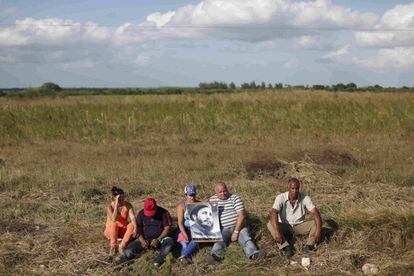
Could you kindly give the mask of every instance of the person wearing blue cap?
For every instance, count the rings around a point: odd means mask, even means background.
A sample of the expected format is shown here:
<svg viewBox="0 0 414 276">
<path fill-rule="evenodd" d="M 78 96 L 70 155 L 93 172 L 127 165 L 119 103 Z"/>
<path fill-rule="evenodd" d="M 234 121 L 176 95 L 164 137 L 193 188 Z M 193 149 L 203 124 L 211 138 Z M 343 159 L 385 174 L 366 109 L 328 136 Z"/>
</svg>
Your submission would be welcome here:
<svg viewBox="0 0 414 276">
<path fill-rule="evenodd" d="M 185 195 L 185 199 L 180 202 L 177 207 L 177 215 L 178 225 L 179 231 L 177 241 L 181 246 L 181 255 L 179 258 L 180 261 L 185 264 L 192 264 L 192 255 L 195 251 L 197 247 L 197 243 L 193 241 L 191 237 L 190 224 L 190 215 L 187 211 L 187 204 L 192 203 L 200 202 L 196 197 L 196 189 L 194 185 L 190 183 L 190 184 L 186 185 L 184 191 Z"/>
</svg>

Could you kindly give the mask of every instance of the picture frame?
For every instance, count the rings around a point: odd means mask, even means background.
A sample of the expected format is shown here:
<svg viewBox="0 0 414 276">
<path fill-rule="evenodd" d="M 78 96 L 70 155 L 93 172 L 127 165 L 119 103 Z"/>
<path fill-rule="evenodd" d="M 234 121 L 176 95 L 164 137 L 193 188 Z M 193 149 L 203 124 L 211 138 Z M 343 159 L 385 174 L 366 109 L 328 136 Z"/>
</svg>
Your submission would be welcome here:
<svg viewBox="0 0 414 276">
<path fill-rule="evenodd" d="M 200 202 L 194 203 L 187 204 L 187 211 L 190 218 L 190 224 L 191 236 L 194 241 L 199 242 L 219 242 L 223 240 L 220 228 L 219 214 L 218 207 L 218 203 L 212 202 Z"/>
</svg>

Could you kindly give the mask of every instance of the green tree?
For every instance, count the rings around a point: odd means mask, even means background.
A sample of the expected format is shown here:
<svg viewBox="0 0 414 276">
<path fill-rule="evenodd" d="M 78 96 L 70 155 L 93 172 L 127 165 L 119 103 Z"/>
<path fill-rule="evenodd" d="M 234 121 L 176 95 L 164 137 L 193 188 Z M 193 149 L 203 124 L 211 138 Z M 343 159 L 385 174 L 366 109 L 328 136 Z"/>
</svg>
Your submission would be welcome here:
<svg viewBox="0 0 414 276">
<path fill-rule="evenodd" d="M 57 92 L 62 90 L 62 88 L 58 85 L 54 83 L 50 82 L 46 82 L 48 83 L 44 83 L 42 86 L 41 85 L 39 89 L 42 91 L 49 92 Z"/>
<path fill-rule="evenodd" d="M 245 82 L 241 84 L 241 88 L 244 89 L 250 89 L 250 84 Z"/>
<path fill-rule="evenodd" d="M 353 91 L 357 90 L 357 85 L 354 83 L 350 83 L 346 84 L 346 90 L 349 91 Z"/>
</svg>

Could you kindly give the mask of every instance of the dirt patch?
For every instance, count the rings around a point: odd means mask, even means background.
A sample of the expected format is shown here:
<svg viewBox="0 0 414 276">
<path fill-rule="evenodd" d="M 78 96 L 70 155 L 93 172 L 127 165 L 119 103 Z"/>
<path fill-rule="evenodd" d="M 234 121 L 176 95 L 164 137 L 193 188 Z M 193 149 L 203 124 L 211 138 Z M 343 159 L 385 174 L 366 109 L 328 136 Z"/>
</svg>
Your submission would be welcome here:
<svg viewBox="0 0 414 276">
<path fill-rule="evenodd" d="M 344 175 L 350 167 L 356 167 L 360 165 L 360 161 L 359 161 L 351 154 L 345 151 L 329 149 L 327 149 L 320 151 L 310 151 L 312 152 L 304 151 L 300 151 L 296 152 L 291 155 L 291 160 L 296 161 L 303 161 L 320 165 L 324 167 L 330 171 L 330 172 L 340 176 Z"/>
<path fill-rule="evenodd" d="M 291 157 L 294 161 L 310 161 L 317 164 L 321 165 L 340 166 L 358 166 L 360 163 L 353 155 L 347 152 L 339 150 L 325 149 L 326 150 L 315 152 L 300 151 L 292 154 Z"/>
<path fill-rule="evenodd" d="M 251 162 L 246 162 L 244 166 L 247 174 L 247 178 L 251 180 L 264 178 L 266 176 L 279 176 L 280 171 L 284 166 L 284 165 L 281 161 L 268 159 L 257 159 L 259 160 L 249 161 Z"/>
<path fill-rule="evenodd" d="M 318 188 L 319 193 L 327 193 L 331 194 L 344 192 L 342 188 L 343 181 L 339 175 L 322 165 L 317 164 L 313 162 L 307 162 L 303 161 L 295 162 L 288 162 L 281 160 L 262 159 L 252 161 L 245 164 L 246 175 L 249 180 L 261 180 L 266 177 L 270 177 L 286 183 L 290 178 L 295 177 L 299 179 L 304 184 L 309 188 Z"/>
</svg>

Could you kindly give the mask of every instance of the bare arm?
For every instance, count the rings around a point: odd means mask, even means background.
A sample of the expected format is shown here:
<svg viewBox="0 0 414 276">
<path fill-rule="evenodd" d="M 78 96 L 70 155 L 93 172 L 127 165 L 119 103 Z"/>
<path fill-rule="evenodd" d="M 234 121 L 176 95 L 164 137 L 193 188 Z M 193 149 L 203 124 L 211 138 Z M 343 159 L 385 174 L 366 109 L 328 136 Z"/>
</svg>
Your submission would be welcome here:
<svg viewBox="0 0 414 276">
<path fill-rule="evenodd" d="M 165 226 L 164 229 L 158 238 L 152 240 L 151 243 L 151 247 L 157 248 L 158 246 L 159 241 L 160 241 L 164 238 L 168 236 L 171 226 Z"/>
<path fill-rule="evenodd" d="M 244 210 L 240 210 L 242 211 L 238 211 L 237 214 L 238 215 L 235 228 L 235 231 L 239 231 L 243 228 L 245 223 L 245 219 L 246 215 Z"/>
<path fill-rule="evenodd" d="M 133 225 L 134 227 L 134 235 L 132 236 L 136 237 L 138 232 L 137 231 L 137 226 L 135 214 L 133 208 L 131 204 L 129 202 L 129 209 L 128 213 L 129 219 Z"/>
<path fill-rule="evenodd" d="M 167 237 L 171 228 L 171 226 L 165 226 L 164 229 L 158 238 L 158 240 L 162 240 L 163 238 Z"/>
<path fill-rule="evenodd" d="M 184 217 L 185 209 L 184 204 L 182 201 L 177 207 L 176 214 L 177 212 L 177 223 L 180 231 L 184 236 L 186 239 L 186 241 L 188 241 L 188 237 L 184 226 Z"/>
<path fill-rule="evenodd" d="M 231 237 L 231 241 L 237 241 L 240 230 L 244 227 L 245 223 L 245 221 L 246 215 L 244 210 L 241 210 L 237 212 L 237 219 L 235 228 L 233 233 Z"/>
<path fill-rule="evenodd" d="M 316 207 L 312 209 L 312 214 L 313 212 L 314 219 L 316 226 L 315 238 L 316 242 L 319 242 L 321 237 L 321 230 L 322 220 L 319 212 L 317 208 Z"/>
<path fill-rule="evenodd" d="M 114 215 L 114 213 L 116 214 L 116 212 L 113 211 L 115 210 L 113 210 L 111 205 L 108 205 L 106 209 L 107 216 L 111 221 L 115 222 L 116 220 L 116 215 L 115 216 L 115 220 L 113 219 Z"/>
<path fill-rule="evenodd" d="M 118 204 L 119 206 L 118 200 L 119 196 L 118 194 L 115 198 L 114 205 L 114 207 L 112 211 L 110 207 L 109 209 L 111 212 L 111 219 L 114 223 L 115 222 L 118 215 Z"/>
<path fill-rule="evenodd" d="M 278 243 L 282 243 L 283 241 L 283 235 L 281 234 L 279 221 L 278 218 L 278 212 L 276 209 L 272 208 L 270 212 L 270 222 L 275 232 L 275 239 Z"/>
<path fill-rule="evenodd" d="M 141 244 L 142 247 L 144 248 L 148 248 L 149 246 L 149 245 L 148 241 L 144 238 L 143 233 L 143 227 L 137 225 L 137 235 L 138 239 Z"/>
</svg>

